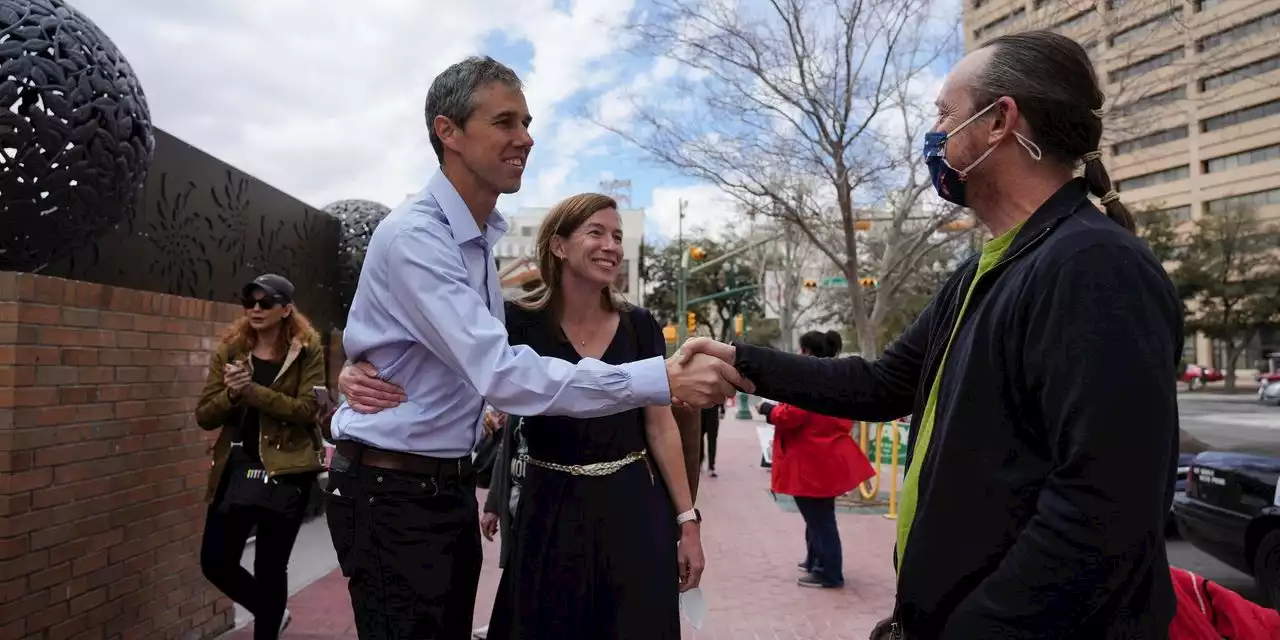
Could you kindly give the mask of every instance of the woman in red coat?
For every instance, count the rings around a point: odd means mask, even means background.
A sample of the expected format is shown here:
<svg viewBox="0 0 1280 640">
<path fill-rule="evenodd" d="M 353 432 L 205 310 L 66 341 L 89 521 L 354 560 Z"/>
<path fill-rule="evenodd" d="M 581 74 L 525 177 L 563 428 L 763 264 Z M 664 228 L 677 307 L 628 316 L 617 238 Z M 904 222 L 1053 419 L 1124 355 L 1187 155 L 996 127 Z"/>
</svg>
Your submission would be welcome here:
<svg viewBox="0 0 1280 640">
<path fill-rule="evenodd" d="M 835 498 L 848 492 L 876 474 L 870 462 L 852 438 L 852 424 L 850 420 L 812 413 L 787 404 L 771 405 L 763 404 L 760 410 L 775 428 L 772 450 L 772 488 L 774 492 L 793 496 L 805 522 L 806 557 L 799 567 L 806 573 L 797 580 L 800 586 L 822 588 L 843 587 L 842 548 L 835 516 Z M 841 351 L 842 342 L 838 333 L 811 331 L 800 338 L 801 353 L 817 357 L 834 357 Z"/>
</svg>

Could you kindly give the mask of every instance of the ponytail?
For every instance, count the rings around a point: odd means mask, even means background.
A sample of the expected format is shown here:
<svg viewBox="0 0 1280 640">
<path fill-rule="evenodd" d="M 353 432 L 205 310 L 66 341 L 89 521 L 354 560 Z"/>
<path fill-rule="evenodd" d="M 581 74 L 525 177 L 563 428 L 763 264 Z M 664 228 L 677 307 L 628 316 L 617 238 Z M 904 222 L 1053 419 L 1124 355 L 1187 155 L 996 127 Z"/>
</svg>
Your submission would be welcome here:
<svg viewBox="0 0 1280 640">
<path fill-rule="evenodd" d="M 1136 224 L 1133 216 L 1129 209 L 1119 200 L 1119 193 L 1115 190 L 1108 173 L 1102 162 L 1100 151 L 1094 151 L 1084 155 L 1084 176 L 1089 189 L 1092 194 L 1098 197 L 1108 217 L 1129 231 L 1136 232 Z"/>
</svg>

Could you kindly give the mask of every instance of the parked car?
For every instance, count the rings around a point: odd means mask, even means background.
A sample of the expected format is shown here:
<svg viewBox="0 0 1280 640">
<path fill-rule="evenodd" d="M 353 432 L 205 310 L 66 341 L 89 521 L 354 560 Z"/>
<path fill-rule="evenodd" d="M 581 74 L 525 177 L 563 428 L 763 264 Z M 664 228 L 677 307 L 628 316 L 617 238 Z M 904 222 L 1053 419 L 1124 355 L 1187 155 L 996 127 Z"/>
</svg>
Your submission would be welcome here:
<svg viewBox="0 0 1280 640">
<path fill-rule="evenodd" d="M 1209 382 L 1213 382 L 1222 381 L 1225 377 L 1224 373 L 1219 369 L 1197 364 L 1188 364 L 1181 377 L 1181 381 L 1187 384 L 1189 389 L 1195 389 L 1197 384 L 1202 387 Z"/>
<path fill-rule="evenodd" d="M 1280 406 L 1280 380 L 1267 383 L 1260 386 L 1259 391 L 1259 401 L 1265 405 Z"/>
<path fill-rule="evenodd" d="M 1175 496 L 1174 512 L 1179 534 L 1195 547 L 1254 578 L 1263 604 L 1280 609 L 1280 444 L 1249 445 L 1226 451 L 1207 451 L 1196 456 L 1188 469 L 1185 493 Z"/>
</svg>

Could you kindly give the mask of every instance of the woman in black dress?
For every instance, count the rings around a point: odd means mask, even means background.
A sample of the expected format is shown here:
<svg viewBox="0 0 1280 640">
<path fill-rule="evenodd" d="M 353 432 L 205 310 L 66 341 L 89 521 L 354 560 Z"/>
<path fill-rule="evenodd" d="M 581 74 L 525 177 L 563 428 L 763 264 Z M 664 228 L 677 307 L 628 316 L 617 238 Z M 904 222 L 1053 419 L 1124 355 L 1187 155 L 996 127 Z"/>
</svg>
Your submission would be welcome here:
<svg viewBox="0 0 1280 640">
<path fill-rule="evenodd" d="M 680 438 L 670 407 L 650 407 L 592 419 L 538 416 L 524 418 L 522 428 L 527 447 L 511 556 L 502 577 L 487 636 L 490 640 L 613 639 L 659 640 L 679 638 L 678 594 L 688 563 L 702 564 L 697 522 L 676 523 L 676 514 L 693 510 Z M 627 305 L 612 292 L 622 260 L 621 221 L 614 200 L 598 194 L 583 194 L 566 199 L 551 210 L 538 233 L 537 254 L 543 286 L 507 307 L 507 326 L 512 344 L 527 344 L 540 354 L 575 362 L 586 356 L 617 364 L 666 354 L 661 328 L 648 311 Z"/>
<path fill-rule="evenodd" d="M 669 406 L 638 409 L 593 419 L 535 416 L 521 419 L 525 451 L 514 454 L 514 472 L 523 474 L 510 545 L 487 633 L 487 640 L 666 640 L 680 638 L 678 593 L 697 584 L 704 564 L 696 512 L 693 508 L 681 437 Z M 512 344 L 527 344 L 541 355 L 576 362 L 585 357 L 618 364 L 666 354 L 661 328 L 649 312 L 625 303 L 613 290 L 623 261 L 621 220 L 614 199 L 598 194 L 579 194 L 556 204 L 543 222 L 537 238 L 538 268 L 543 282 L 538 288 L 505 306 L 507 330 Z M 486 538 L 492 535 L 496 518 L 487 518 Z"/>
</svg>

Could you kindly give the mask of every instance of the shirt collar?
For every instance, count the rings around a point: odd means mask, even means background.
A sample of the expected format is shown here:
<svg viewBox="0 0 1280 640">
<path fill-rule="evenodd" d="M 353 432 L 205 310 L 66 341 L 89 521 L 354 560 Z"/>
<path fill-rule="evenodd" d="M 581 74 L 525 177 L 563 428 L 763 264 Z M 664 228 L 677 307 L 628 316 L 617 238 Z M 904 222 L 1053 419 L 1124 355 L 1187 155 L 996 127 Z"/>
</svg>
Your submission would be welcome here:
<svg viewBox="0 0 1280 640">
<path fill-rule="evenodd" d="M 456 243 L 460 245 L 481 237 L 481 233 L 467 206 L 452 184 L 441 170 L 437 170 L 428 183 L 427 189 L 436 200 L 446 217 Z M 508 224 L 504 216 L 495 208 L 486 218 L 486 229 L 483 235 L 484 240 L 491 245 L 497 242 L 508 230 Z"/>
</svg>

